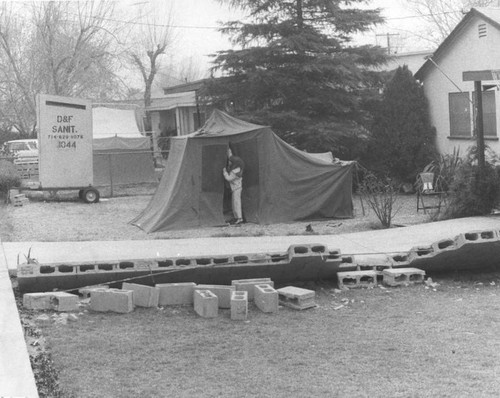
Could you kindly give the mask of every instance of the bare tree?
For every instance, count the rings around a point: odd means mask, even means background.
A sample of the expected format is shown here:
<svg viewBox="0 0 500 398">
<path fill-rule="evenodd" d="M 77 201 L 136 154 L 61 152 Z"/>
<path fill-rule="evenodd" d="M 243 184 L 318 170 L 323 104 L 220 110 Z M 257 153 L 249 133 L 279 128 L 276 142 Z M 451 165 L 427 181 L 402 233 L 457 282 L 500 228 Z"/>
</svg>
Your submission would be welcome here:
<svg viewBox="0 0 500 398">
<path fill-rule="evenodd" d="M 469 11 L 472 7 L 485 7 L 493 4 L 497 5 L 497 0 L 405 0 L 411 10 L 421 17 L 426 21 L 428 25 L 425 32 L 428 38 L 438 46 L 450 33 L 460 21 L 463 17 L 465 13 Z"/>
<path fill-rule="evenodd" d="M 144 85 L 144 105 L 147 109 L 151 104 L 151 93 L 155 79 L 161 67 L 161 58 L 167 54 L 167 50 L 173 46 L 175 39 L 171 26 L 173 17 L 172 6 L 168 6 L 166 2 L 152 1 L 145 3 L 141 3 L 142 9 L 138 11 L 139 15 L 135 23 L 135 44 L 129 50 L 130 58 L 133 65 L 140 71 Z M 151 130 L 150 112 L 146 112 L 146 130 Z"/>
<path fill-rule="evenodd" d="M 0 9 L 0 99 L 4 115 L 16 119 L 15 125 L 22 131 L 29 131 L 35 124 L 35 95 L 41 92 L 50 94 L 83 97 L 101 100 L 114 97 L 124 88 L 114 72 L 116 59 L 116 38 L 123 27 L 113 21 L 114 2 L 109 0 L 97 1 L 88 0 L 81 2 L 37 2 L 17 4 L 11 3 L 1 3 Z"/>
</svg>

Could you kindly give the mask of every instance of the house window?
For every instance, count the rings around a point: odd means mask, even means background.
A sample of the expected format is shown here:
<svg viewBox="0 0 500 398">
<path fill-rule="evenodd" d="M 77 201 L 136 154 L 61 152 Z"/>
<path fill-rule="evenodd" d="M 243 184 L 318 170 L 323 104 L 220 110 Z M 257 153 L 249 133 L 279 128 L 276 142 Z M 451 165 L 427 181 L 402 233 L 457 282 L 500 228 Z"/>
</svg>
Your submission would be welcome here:
<svg viewBox="0 0 500 398">
<path fill-rule="evenodd" d="M 478 34 L 479 38 L 482 38 L 487 36 L 487 25 L 485 24 L 479 24 L 478 27 Z"/>
<path fill-rule="evenodd" d="M 473 133 L 473 120 L 475 120 L 475 93 L 472 93 L 472 97 L 469 92 L 462 92 L 458 93 L 449 93 L 450 138 L 459 138 L 472 137 Z M 496 95 L 494 90 L 482 91 L 483 123 L 483 131 L 485 137 L 497 137 L 496 106 Z"/>
<path fill-rule="evenodd" d="M 483 118 L 483 128 L 484 136 L 497 137 L 496 114 L 496 107 L 495 90 L 489 90 L 487 91 L 483 91 L 482 96 Z M 474 94 L 474 104 L 475 102 L 475 92 Z M 475 111 L 474 116 L 475 118 Z"/>
<path fill-rule="evenodd" d="M 458 93 L 449 93 L 449 106 L 450 128 L 450 137 L 471 137 L 471 106 L 469 94 L 468 92 L 460 92 Z"/>
</svg>

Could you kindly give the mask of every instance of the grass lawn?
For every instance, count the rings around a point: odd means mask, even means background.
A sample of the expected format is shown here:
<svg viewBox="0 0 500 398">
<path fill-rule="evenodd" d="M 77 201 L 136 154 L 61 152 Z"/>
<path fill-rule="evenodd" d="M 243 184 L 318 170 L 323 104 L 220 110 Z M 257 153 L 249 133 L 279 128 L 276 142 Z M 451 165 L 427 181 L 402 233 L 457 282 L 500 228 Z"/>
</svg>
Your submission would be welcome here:
<svg viewBox="0 0 500 398">
<path fill-rule="evenodd" d="M 301 286 L 315 289 L 318 308 L 298 312 L 283 306 L 277 314 L 264 314 L 251 304 L 247 322 L 230 321 L 229 310 L 221 310 L 215 319 L 200 318 L 191 307 L 169 307 L 158 309 L 138 309 L 127 315 L 84 312 L 77 321 L 64 325 L 56 323 L 42 327 L 55 364 L 59 371 L 60 383 L 68 396 L 83 397 L 436 397 L 499 397 L 500 390 L 500 273 L 434 277 L 441 285 L 434 290 L 423 285 L 398 288 L 338 291 L 332 283 L 311 283 Z"/>
</svg>

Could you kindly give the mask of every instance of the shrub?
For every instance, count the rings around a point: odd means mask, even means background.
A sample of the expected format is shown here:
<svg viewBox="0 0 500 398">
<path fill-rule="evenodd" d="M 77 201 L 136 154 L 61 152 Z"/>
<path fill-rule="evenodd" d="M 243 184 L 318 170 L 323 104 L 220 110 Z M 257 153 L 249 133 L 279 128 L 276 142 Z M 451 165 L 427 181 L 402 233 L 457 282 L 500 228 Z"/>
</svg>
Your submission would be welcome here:
<svg viewBox="0 0 500 398">
<path fill-rule="evenodd" d="M 372 134 L 366 160 L 372 170 L 377 170 L 394 178 L 404 183 L 413 183 L 417 173 L 435 157 L 436 151 L 434 142 L 435 136 L 435 129 L 431 124 L 428 109 L 428 104 L 421 85 L 405 65 L 397 69 L 392 79 L 386 85 L 382 100 L 377 107 L 372 110 L 374 119 L 371 129 Z"/>
<path fill-rule="evenodd" d="M 7 193 L 11 188 L 16 187 L 20 185 L 20 180 L 19 176 L 15 167 L 11 162 L 4 160 L 0 160 L 0 193 Z"/>
<path fill-rule="evenodd" d="M 446 192 L 448 192 L 458 171 L 460 167 L 464 162 L 464 160 L 460 155 L 460 150 L 455 148 L 454 147 L 453 153 L 449 154 L 442 154 L 430 163 L 424 168 L 423 172 L 432 172 L 435 174 L 437 181 L 439 179 L 441 186 L 438 188 Z"/>
<path fill-rule="evenodd" d="M 443 218 L 456 218 L 491 214 L 491 212 L 499 202 L 500 194 L 500 176 L 497 168 L 487 162 L 482 173 L 476 162 L 469 158 L 458 168 L 457 173 L 450 187 L 450 200 Z"/>
<path fill-rule="evenodd" d="M 399 186 L 394 183 L 390 178 L 385 177 L 381 178 L 372 173 L 368 172 L 360 184 L 359 191 L 363 198 L 375 213 L 384 228 L 390 228 L 393 218 L 399 209 L 396 209 L 394 205 L 397 200 L 397 194 L 399 190 Z"/>
</svg>

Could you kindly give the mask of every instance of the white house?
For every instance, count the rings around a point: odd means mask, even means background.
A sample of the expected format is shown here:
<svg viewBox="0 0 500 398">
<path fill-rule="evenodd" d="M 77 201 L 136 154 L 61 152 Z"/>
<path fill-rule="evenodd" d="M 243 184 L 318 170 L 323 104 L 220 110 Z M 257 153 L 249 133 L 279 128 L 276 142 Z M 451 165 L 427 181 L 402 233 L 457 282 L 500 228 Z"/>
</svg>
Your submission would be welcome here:
<svg viewBox="0 0 500 398">
<path fill-rule="evenodd" d="M 452 153 L 454 148 L 460 149 L 460 154 L 465 154 L 468 148 L 476 143 L 474 127 L 475 100 L 474 81 L 466 81 L 468 73 L 464 78 L 464 72 L 486 72 L 500 70 L 500 8 L 472 8 L 463 19 L 417 72 L 414 76 L 423 83 L 424 91 L 429 103 L 431 122 L 437 130 L 437 147 L 440 153 Z M 491 76 L 488 80 L 481 80 L 483 105 L 483 118 L 485 143 L 497 153 L 500 153 L 499 131 L 500 119 L 499 96 L 500 80 L 493 80 Z M 492 75 L 492 73 L 482 73 L 482 75 Z"/>
</svg>

